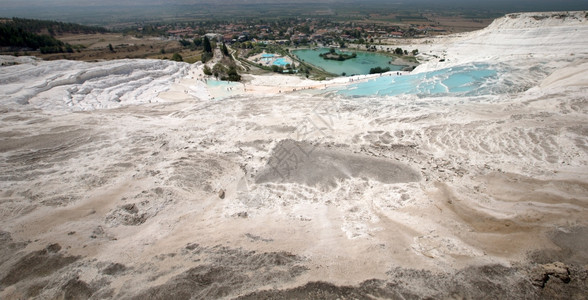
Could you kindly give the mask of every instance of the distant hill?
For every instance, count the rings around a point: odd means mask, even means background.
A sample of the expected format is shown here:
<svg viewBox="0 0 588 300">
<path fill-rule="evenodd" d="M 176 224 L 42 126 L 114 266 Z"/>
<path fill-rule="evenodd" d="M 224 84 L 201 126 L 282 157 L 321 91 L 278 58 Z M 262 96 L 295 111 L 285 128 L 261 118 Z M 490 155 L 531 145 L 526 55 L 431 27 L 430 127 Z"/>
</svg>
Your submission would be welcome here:
<svg viewBox="0 0 588 300">
<path fill-rule="evenodd" d="M 52 36 L 67 33 L 82 33 L 86 34 L 105 33 L 109 30 L 103 27 L 82 25 L 73 23 L 68 23 L 53 21 L 18 18 L 13 18 L 7 20 L 3 23 L 17 29 L 21 29 L 28 32 L 41 34 L 46 33 Z"/>
<path fill-rule="evenodd" d="M 0 47 L 17 49 L 22 48 L 26 48 L 34 50 L 39 50 L 43 53 L 48 53 L 69 52 L 73 51 L 71 46 L 57 39 L 53 36 L 57 34 L 72 33 L 83 33 L 87 34 L 94 33 L 104 33 L 108 31 L 102 27 L 87 26 L 76 24 L 51 21 L 37 20 L 17 18 L 0 20 Z"/>
</svg>

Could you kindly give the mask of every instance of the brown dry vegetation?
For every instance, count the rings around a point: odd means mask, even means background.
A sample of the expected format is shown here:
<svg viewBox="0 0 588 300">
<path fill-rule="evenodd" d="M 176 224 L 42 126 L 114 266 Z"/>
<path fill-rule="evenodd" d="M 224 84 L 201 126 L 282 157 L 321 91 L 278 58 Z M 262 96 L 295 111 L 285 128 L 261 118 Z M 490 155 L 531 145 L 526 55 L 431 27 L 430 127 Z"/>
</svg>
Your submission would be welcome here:
<svg viewBox="0 0 588 300">
<path fill-rule="evenodd" d="M 369 19 L 359 20 L 355 20 L 354 23 L 359 24 L 376 24 L 382 26 L 399 26 L 402 28 L 407 28 L 411 26 L 432 26 L 441 27 L 447 31 L 440 33 L 458 33 L 479 30 L 488 26 L 495 18 L 474 18 L 458 15 L 443 15 L 432 13 L 430 14 L 423 14 L 422 18 L 408 19 L 409 18 L 402 19 L 402 15 L 393 14 L 385 15 L 371 15 Z"/>
<path fill-rule="evenodd" d="M 434 21 L 440 26 L 447 29 L 450 32 L 455 33 L 473 31 L 482 29 L 486 27 L 494 20 L 493 18 L 475 19 L 461 17 L 441 16 L 432 14 L 425 16 L 430 20 Z"/>
<path fill-rule="evenodd" d="M 170 59 L 174 53 L 180 53 L 186 62 L 191 62 L 200 61 L 201 51 L 194 51 L 182 48 L 178 41 L 165 39 L 157 37 L 147 37 L 139 38 L 113 33 L 108 34 L 70 34 L 55 37 L 58 39 L 73 46 L 83 46 L 80 50 L 73 53 L 65 53 L 43 54 L 38 51 L 19 52 L 20 55 L 30 55 L 39 57 L 47 60 L 64 59 L 87 61 L 105 60 L 131 58 Z M 109 50 L 109 44 L 113 46 L 114 52 Z M 163 48 L 165 53 L 161 54 Z"/>
</svg>

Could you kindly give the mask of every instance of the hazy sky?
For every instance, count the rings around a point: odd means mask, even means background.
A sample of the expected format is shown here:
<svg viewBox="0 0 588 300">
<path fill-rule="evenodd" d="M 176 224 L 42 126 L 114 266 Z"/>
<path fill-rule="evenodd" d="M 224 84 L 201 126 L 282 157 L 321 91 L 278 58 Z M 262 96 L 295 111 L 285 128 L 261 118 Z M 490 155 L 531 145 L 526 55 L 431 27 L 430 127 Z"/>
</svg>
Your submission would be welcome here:
<svg viewBox="0 0 588 300">
<path fill-rule="evenodd" d="M 0 0 L 0 5 L 5 5 L 25 7 L 32 5 L 45 5 L 92 6 L 115 5 L 138 5 L 153 4 L 157 5 L 174 4 L 227 3 L 293 3 L 297 2 L 314 3 L 360 2 L 366 2 L 361 0 Z M 588 0 L 488 0 L 484 1 L 476 0 L 381 0 L 378 2 L 387 3 L 433 3 L 438 4 L 449 3 L 474 4 L 479 4 L 491 2 L 500 2 L 523 5 L 534 6 L 532 5 L 551 3 L 555 6 L 560 5 L 569 5 L 574 4 L 580 6 L 584 5 L 588 9 Z M 367 1 L 374 2 L 372 0 Z"/>
<path fill-rule="evenodd" d="M 0 16 L 5 18 L 18 17 L 67 21 L 85 24 L 102 24 L 126 18 L 130 20 L 149 19 L 155 19 L 164 12 L 176 14 L 187 9 L 177 7 L 178 4 L 240 4 L 269 3 L 283 3 L 287 4 L 300 3 L 307 3 L 327 5 L 335 5 L 342 2 L 351 3 L 368 3 L 374 7 L 381 5 L 412 6 L 421 9 L 437 9 L 441 8 L 454 9 L 476 9 L 492 11 L 498 13 L 537 11 L 547 11 L 588 10 L 588 0 L 0 0 Z M 198 6 L 193 9 L 198 11 Z"/>
</svg>

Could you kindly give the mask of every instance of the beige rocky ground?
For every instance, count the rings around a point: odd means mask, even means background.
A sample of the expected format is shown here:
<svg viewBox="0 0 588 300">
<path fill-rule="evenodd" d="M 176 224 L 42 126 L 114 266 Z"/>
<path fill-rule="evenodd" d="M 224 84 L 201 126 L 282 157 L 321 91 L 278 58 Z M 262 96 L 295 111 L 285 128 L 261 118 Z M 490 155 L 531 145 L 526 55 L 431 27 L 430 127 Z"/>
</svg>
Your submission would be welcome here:
<svg viewBox="0 0 588 300">
<path fill-rule="evenodd" d="M 515 37 L 526 29 L 511 33 L 513 54 L 496 63 L 510 65 L 516 72 L 507 77 L 522 87 L 517 91 L 475 96 L 419 97 L 415 96 L 347 98 L 314 90 L 280 93 L 276 86 L 318 87 L 317 83 L 282 77 L 256 77 L 226 98 L 215 100 L 201 79 L 201 66 L 170 62 L 127 60 L 94 64 L 36 61 L 19 58 L 20 65 L 1 68 L 2 99 L 0 121 L 0 299 L 38 298 L 199 299 L 217 298 L 274 299 L 307 298 L 345 299 L 392 298 L 586 298 L 588 288 L 588 163 L 587 34 L 585 13 L 575 13 L 562 26 L 550 22 L 555 17 L 550 15 L 532 28 L 544 26 L 569 43 L 567 50 L 547 57 L 543 45 L 521 44 Z M 476 46 L 493 34 L 489 31 L 449 37 L 427 51 L 432 56 L 446 54 L 448 64 L 459 65 L 458 50 Z M 483 61 L 490 51 L 464 57 L 464 62 Z M 433 60 L 419 68 L 424 71 L 438 68 L 439 61 Z M 540 15 L 520 15 L 522 23 Z M 342 85 L 341 79 L 324 84 Z"/>
</svg>

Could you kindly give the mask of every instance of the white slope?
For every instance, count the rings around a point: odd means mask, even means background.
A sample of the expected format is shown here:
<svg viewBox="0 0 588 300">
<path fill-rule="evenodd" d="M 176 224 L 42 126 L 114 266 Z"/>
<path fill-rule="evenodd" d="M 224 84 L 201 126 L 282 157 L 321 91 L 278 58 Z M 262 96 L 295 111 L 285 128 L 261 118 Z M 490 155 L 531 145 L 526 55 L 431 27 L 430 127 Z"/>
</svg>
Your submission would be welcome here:
<svg viewBox="0 0 588 300">
<path fill-rule="evenodd" d="M 22 105 L 28 104 L 50 110 L 58 109 L 87 110 L 118 107 L 124 105 L 158 102 L 163 100 L 158 97 L 159 93 L 169 90 L 172 84 L 189 75 L 189 71 L 196 66 L 183 63 L 159 60 L 119 60 L 90 63 L 75 61 L 60 60 L 56 61 L 40 61 L 30 58 L 15 58 L 3 56 L 0 60 L 3 64 L 17 63 L 15 65 L 3 66 L 0 73 L 0 100 L 3 104 L 16 103 Z"/>
<path fill-rule="evenodd" d="M 557 70 L 550 75 L 542 81 L 539 87 L 545 90 L 553 89 L 557 88 L 580 87 L 588 87 L 588 60 L 584 60 L 578 62 L 572 63 L 569 67 Z"/>
<path fill-rule="evenodd" d="M 475 62 L 498 63 L 507 63 L 511 66 L 520 67 L 531 66 L 538 61 L 548 65 L 552 60 L 563 61 L 573 61 L 579 56 L 588 56 L 588 27 L 587 12 L 574 12 L 519 13 L 507 15 L 496 20 L 486 28 L 478 31 L 445 37 L 435 40 L 429 50 L 438 57 L 416 68 L 416 72 L 428 71 L 450 66 Z M 426 51 L 422 58 L 428 58 Z M 440 58 L 446 61 L 440 62 Z"/>
</svg>

